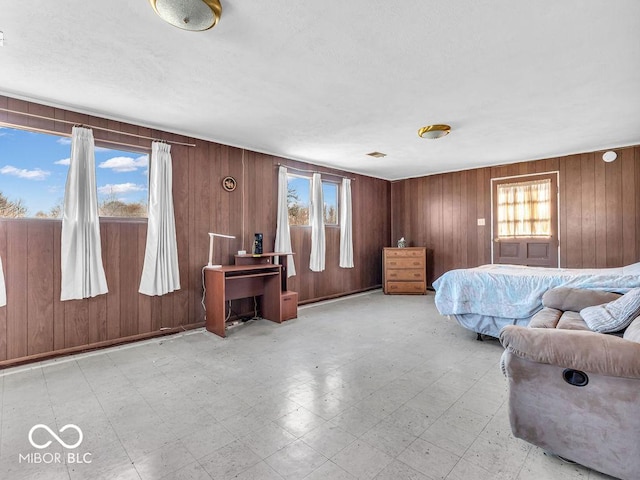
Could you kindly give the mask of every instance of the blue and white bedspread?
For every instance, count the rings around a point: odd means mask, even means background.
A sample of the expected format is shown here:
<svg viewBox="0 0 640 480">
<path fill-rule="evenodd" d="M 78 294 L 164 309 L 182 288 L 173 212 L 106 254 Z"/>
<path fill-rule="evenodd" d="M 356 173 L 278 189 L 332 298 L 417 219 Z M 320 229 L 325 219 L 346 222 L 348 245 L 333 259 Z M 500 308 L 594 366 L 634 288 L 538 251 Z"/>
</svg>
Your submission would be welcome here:
<svg viewBox="0 0 640 480">
<path fill-rule="evenodd" d="M 625 267 L 597 269 L 559 269 L 510 265 L 485 265 L 474 268 L 448 271 L 433 283 L 436 307 L 442 315 L 476 314 L 514 319 L 529 318 L 542 308 L 542 296 L 548 289 L 560 286 L 611 291 L 623 293 L 634 287 L 640 287 L 640 263 Z"/>
</svg>

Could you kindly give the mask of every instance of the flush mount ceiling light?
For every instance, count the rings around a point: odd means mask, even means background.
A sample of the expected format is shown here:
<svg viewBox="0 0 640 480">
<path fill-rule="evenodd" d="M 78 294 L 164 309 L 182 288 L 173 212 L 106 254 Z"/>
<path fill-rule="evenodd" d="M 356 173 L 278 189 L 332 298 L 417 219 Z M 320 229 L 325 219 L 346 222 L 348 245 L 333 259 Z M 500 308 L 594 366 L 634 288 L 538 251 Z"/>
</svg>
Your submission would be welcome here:
<svg viewBox="0 0 640 480">
<path fill-rule="evenodd" d="M 156 13 L 164 20 L 172 25 L 185 30 L 192 31 L 203 31 L 214 27 L 218 22 L 220 18 L 222 9 L 219 0 L 149 0 Z"/>
<path fill-rule="evenodd" d="M 449 125 L 439 124 L 422 127 L 418 130 L 418 134 L 421 138 L 432 139 L 436 139 L 445 136 L 450 133 L 451 128 Z"/>
<path fill-rule="evenodd" d="M 381 152 L 375 151 L 373 152 L 365 154 L 367 155 L 376 158 L 383 158 L 387 155 Z"/>
<path fill-rule="evenodd" d="M 612 151 L 607 151 L 603 154 L 602 158 L 603 160 L 604 161 L 608 163 L 612 162 L 616 160 L 617 156 L 616 152 Z"/>
</svg>

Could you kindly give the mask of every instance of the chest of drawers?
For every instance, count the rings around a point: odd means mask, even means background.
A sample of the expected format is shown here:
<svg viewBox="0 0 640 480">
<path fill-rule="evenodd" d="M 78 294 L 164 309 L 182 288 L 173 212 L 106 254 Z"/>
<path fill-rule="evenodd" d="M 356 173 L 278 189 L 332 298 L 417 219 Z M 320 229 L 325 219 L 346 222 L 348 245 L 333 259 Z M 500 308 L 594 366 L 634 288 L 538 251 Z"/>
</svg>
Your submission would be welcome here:
<svg viewBox="0 0 640 480">
<path fill-rule="evenodd" d="M 383 289 L 385 294 L 426 294 L 426 247 L 407 247 L 405 248 L 384 248 L 383 253 Z"/>
</svg>

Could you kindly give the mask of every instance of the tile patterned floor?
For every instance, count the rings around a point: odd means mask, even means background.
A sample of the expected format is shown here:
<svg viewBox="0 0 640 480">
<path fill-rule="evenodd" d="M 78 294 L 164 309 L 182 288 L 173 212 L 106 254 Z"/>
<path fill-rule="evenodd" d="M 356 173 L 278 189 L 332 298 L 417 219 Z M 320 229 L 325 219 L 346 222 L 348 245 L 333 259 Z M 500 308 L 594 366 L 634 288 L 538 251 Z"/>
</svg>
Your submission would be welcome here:
<svg viewBox="0 0 640 480">
<path fill-rule="evenodd" d="M 235 329 L 223 340 L 203 330 L 0 372 L 0 479 L 149 479 L 258 480 L 283 479 L 470 480 L 593 480 L 610 478 L 582 467 L 567 464 L 511 436 L 508 422 L 505 381 L 497 365 L 503 348 L 495 341 L 476 342 L 474 335 L 436 313 L 432 296 L 385 296 L 377 292 L 300 308 L 298 319 L 280 325 L 256 320 Z M 29 430 L 39 423 L 47 426 L 68 444 L 78 441 L 77 431 L 60 429 L 69 423 L 79 426 L 84 440 L 75 450 L 64 449 L 42 426 L 33 431 L 32 440 L 37 445 L 52 444 L 39 450 L 29 443 Z"/>
</svg>

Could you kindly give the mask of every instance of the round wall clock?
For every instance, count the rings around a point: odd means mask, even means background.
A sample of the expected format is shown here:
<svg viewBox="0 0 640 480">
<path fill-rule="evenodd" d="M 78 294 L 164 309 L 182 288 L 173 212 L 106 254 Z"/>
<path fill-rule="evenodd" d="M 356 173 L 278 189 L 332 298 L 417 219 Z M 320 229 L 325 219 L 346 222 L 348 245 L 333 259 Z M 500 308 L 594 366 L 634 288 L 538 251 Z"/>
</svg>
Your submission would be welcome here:
<svg viewBox="0 0 640 480">
<path fill-rule="evenodd" d="M 235 190 L 237 185 L 237 183 L 234 177 L 230 176 L 226 176 L 222 181 L 222 185 L 225 190 L 229 192 L 231 192 Z"/>
</svg>

